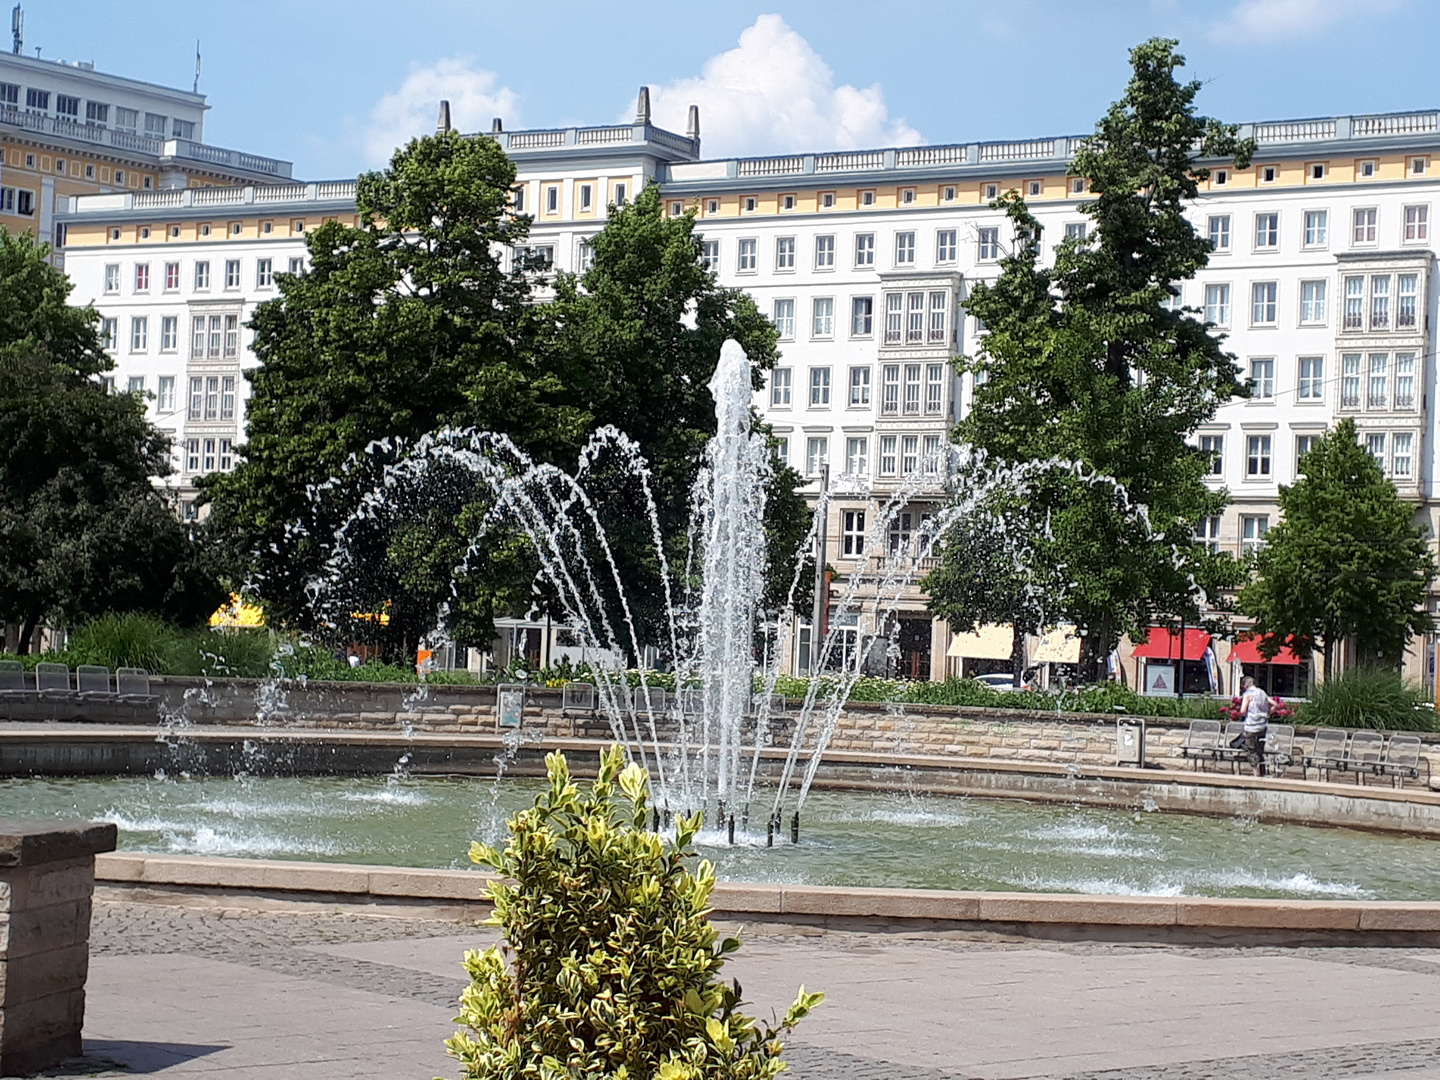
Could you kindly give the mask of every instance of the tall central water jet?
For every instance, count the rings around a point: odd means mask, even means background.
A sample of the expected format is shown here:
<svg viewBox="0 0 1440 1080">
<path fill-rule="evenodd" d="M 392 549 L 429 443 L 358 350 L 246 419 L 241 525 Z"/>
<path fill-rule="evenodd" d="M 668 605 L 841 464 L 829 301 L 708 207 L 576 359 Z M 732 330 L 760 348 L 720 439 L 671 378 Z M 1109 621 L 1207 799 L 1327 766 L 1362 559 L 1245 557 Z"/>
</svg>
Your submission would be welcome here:
<svg viewBox="0 0 1440 1080">
<path fill-rule="evenodd" d="M 740 344 L 727 339 L 709 387 L 715 402 L 717 430 L 708 450 L 708 467 L 696 486 L 696 504 L 701 513 L 702 559 L 702 590 L 698 613 L 697 670 L 686 675 L 703 686 L 701 772 L 706 788 L 712 774 L 708 759 L 713 738 L 715 746 L 714 789 L 722 816 L 735 810 L 738 792 L 743 724 L 751 709 L 755 669 L 754 654 L 755 616 L 766 578 L 765 501 L 772 465 L 765 437 L 751 430 L 752 367 Z"/>
</svg>

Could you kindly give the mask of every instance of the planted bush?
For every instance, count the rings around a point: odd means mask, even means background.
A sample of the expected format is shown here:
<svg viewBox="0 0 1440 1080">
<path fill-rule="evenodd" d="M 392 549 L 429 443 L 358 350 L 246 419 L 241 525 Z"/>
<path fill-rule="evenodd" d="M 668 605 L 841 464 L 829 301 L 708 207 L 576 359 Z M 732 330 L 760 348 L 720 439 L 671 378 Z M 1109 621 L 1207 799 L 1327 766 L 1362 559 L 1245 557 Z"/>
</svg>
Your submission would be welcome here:
<svg viewBox="0 0 1440 1080">
<path fill-rule="evenodd" d="M 1352 728 L 1429 731 L 1440 730 L 1435 709 L 1426 703 L 1424 693 L 1419 687 L 1405 683 L 1397 673 L 1389 671 L 1356 669 L 1344 672 L 1312 689 L 1310 700 L 1299 709 L 1299 723 Z"/>
<path fill-rule="evenodd" d="M 647 774 L 614 747 L 603 754 L 597 778 L 584 792 L 572 781 L 563 754 L 547 755 L 548 789 L 509 822 L 510 837 L 503 851 L 476 843 L 470 858 L 504 876 L 488 890 L 495 907 L 490 923 L 504 928 L 507 945 L 464 954 L 471 983 L 461 995 L 460 1031 L 445 1043 L 471 1080 L 564 1080 L 571 1077 L 612 1077 L 618 1080 L 765 1080 L 783 1070 L 781 1040 L 824 996 L 802 989 L 777 1028 L 762 1025 L 739 1011 L 741 987 L 719 979 L 726 955 L 740 947 L 738 938 L 720 940 L 708 917 L 714 867 L 705 859 L 686 869 L 701 816 L 677 820 L 674 844 L 645 828 L 649 807 Z"/>
<path fill-rule="evenodd" d="M 142 614 L 107 614 L 84 624 L 72 637 L 68 653 L 76 663 L 98 664 L 114 669 L 122 666 L 141 667 L 153 672 L 167 671 L 182 638 L 176 629 L 159 618 Z"/>
</svg>

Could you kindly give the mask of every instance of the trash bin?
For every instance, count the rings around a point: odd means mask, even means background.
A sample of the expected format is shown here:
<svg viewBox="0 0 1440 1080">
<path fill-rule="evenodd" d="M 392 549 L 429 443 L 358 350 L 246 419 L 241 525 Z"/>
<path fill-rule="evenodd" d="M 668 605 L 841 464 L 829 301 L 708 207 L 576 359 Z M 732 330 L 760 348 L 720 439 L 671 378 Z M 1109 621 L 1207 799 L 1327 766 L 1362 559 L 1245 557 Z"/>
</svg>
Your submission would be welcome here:
<svg viewBox="0 0 1440 1080">
<path fill-rule="evenodd" d="M 1117 720 L 1117 738 L 1116 749 L 1118 765 L 1126 765 L 1143 768 L 1145 764 L 1145 721 L 1136 717 Z"/>
</svg>

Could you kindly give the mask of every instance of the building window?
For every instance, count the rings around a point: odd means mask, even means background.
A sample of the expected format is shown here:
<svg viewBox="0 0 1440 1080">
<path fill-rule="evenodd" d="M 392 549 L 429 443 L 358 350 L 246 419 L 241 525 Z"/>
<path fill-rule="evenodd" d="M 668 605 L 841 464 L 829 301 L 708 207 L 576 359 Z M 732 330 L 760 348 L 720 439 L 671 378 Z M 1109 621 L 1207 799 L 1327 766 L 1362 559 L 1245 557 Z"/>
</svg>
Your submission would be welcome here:
<svg viewBox="0 0 1440 1080">
<path fill-rule="evenodd" d="M 944 398 L 945 364 L 928 364 L 926 368 L 925 401 L 925 412 L 929 415 L 940 415 L 943 410 Z"/>
<path fill-rule="evenodd" d="M 1278 247 L 1278 213 L 1262 213 L 1255 215 L 1255 233 L 1254 246 L 1257 250 L 1264 249 L 1273 249 Z"/>
<path fill-rule="evenodd" d="M 1261 166 L 1259 178 L 1261 183 L 1274 183 L 1278 178 L 1278 167 L 1273 165 Z"/>
<path fill-rule="evenodd" d="M 925 333 L 926 311 L 925 306 L 926 298 L 924 293 L 918 292 L 907 293 L 907 315 L 906 338 L 907 343 L 922 343 L 925 339 Z"/>
<path fill-rule="evenodd" d="M 868 296 L 852 298 L 852 324 L 851 335 L 858 337 L 869 337 L 873 331 L 873 298 Z"/>
<path fill-rule="evenodd" d="M 1396 478 L 1410 478 L 1413 474 L 1413 434 L 1400 432 L 1393 434 L 1391 452 L 1391 475 Z"/>
<path fill-rule="evenodd" d="M 1422 176 L 1426 174 L 1428 161 L 1426 157 L 1413 157 L 1409 163 L 1410 167 L 1409 171 L 1412 176 Z"/>
<path fill-rule="evenodd" d="M 1220 434 L 1200 436 L 1199 443 L 1202 454 L 1206 456 L 1207 467 L 1205 475 L 1213 477 L 1223 476 L 1224 435 Z"/>
<path fill-rule="evenodd" d="M 1298 364 L 1299 377 L 1297 396 L 1300 401 L 1321 401 L 1324 395 L 1324 357 L 1299 357 Z"/>
<path fill-rule="evenodd" d="M 1409 242 L 1424 241 L 1428 239 L 1428 205 L 1416 205 L 1404 207 L 1404 219 L 1403 240 Z"/>
<path fill-rule="evenodd" d="M 1305 324 L 1325 324 L 1327 317 L 1327 283 L 1324 279 L 1314 281 L 1303 281 L 1300 286 L 1301 300 L 1300 321 Z"/>
<path fill-rule="evenodd" d="M 1353 213 L 1353 243 L 1357 245 L 1375 244 L 1377 236 L 1377 210 L 1373 208 L 1355 209 Z"/>
<path fill-rule="evenodd" d="M 954 202 L 957 195 L 957 188 L 952 185 L 942 186 L 941 193 L 941 201 L 947 203 Z"/>
<path fill-rule="evenodd" d="M 1302 434 L 1296 436 L 1296 470 L 1298 475 L 1301 471 L 1304 456 L 1310 452 L 1318 442 L 1320 436 L 1315 434 Z"/>
<path fill-rule="evenodd" d="M 175 408 L 175 376 L 160 376 L 158 380 L 157 401 L 157 411 L 163 413 L 173 412 Z"/>
<path fill-rule="evenodd" d="M 167 292 L 178 291 L 180 282 L 180 264 L 177 262 L 168 262 L 164 264 L 164 290 Z"/>
<path fill-rule="evenodd" d="M 1278 316 L 1277 294 L 1279 286 L 1274 282 L 1262 282 L 1252 284 L 1252 326 L 1272 326 L 1276 324 Z"/>
<path fill-rule="evenodd" d="M 846 438 L 845 476 L 862 477 L 867 476 L 869 472 L 868 459 L 868 438 L 861 436 Z"/>
<path fill-rule="evenodd" d="M 292 276 L 298 277 L 304 273 L 304 262 L 303 257 L 291 257 L 288 262 L 288 273 Z M 587 269 L 582 255 L 581 264 L 581 272 Z M 587 248 L 582 240 L 581 245 L 582 253 Z"/>
<path fill-rule="evenodd" d="M 148 292 L 150 287 L 150 268 L 148 264 L 136 264 L 134 270 L 134 291 L 137 293 Z"/>
<path fill-rule="evenodd" d="M 26 109 L 41 111 L 49 111 L 50 92 L 27 87 L 26 94 Z"/>
<path fill-rule="evenodd" d="M 166 138 L 167 117 L 147 112 L 144 116 L 144 131 L 147 136 L 158 139 Z"/>
<path fill-rule="evenodd" d="M 701 263 L 712 273 L 718 273 L 720 269 L 720 240 L 703 240 L 701 246 Z"/>
<path fill-rule="evenodd" d="M 109 294 L 119 293 L 120 288 L 120 264 L 106 264 L 104 268 L 104 293 Z"/>
<path fill-rule="evenodd" d="M 226 260 L 225 279 L 225 288 L 230 289 L 240 288 L 240 260 Z"/>
<path fill-rule="evenodd" d="M 1208 553 L 1217 554 L 1220 550 L 1220 515 L 1202 517 L 1196 532 L 1196 539 Z"/>
<path fill-rule="evenodd" d="M 896 476 L 898 468 L 898 460 L 897 455 L 898 437 L 893 435 L 884 435 L 880 439 L 879 475 L 884 476 Z"/>
<path fill-rule="evenodd" d="M 1205 318 L 1207 322 L 1220 327 L 1228 326 L 1230 321 L 1230 286 L 1226 284 L 1207 284 L 1205 290 Z"/>
<path fill-rule="evenodd" d="M 197 439 L 187 439 L 186 472 L 192 474 L 199 473 L 201 464 L 201 440 Z M 192 517 L 191 507 L 194 503 L 186 503 L 186 518 Z"/>
<path fill-rule="evenodd" d="M 172 352 L 178 350 L 178 316 L 163 316 L 161 320 L 161 342 L 160 347 L 162 352 Z"/>
<path fill-rule="evenodd" d="M 809 477 L 818 477 L 824 467 L 828 465 L 828 437 L 821 436 L 807 438 L 806 472 Z"/>
<path fill-rule="evenodd" d="M 1367 409 L 1384 410 L 1389 406 L 1388 381 L 1389 354 L 1381 352 L 1368 354 L 1367 399 Z"/>
<path fill-rule="evenodd" d="M 1308 167 L 1309 171 L 1308 178 L 1313 181 L 1324 180 L 1328 172 L 1326 163 L 1311 163 Z"/>
<path fill-rule="evenodd" d="M 754 273 L 758 267 L 757 240 L 750 238 L 738 240 L 737 255 L 737 271 L 744 273 Z"/>
<path fill-rule="evenodd" d="M 113 351 L 116 347 L 117 330 L 118 322 L 116 318 L 103 318 L 101 322 L 100 332 L 102 347 L 108 351 Z"/>
<path fill-rule="evenodd" d="M 775 265 L 776 271 L 794 271 L 796 264 L 796 242 L 794 237 L 780 237 L 776 239 Z"/>
<path fill-rule="evenodd" d="M 828 338 L 834 335 L 834 298 L 815 298 L 812 302 L 812 337 L 821 338 Z"/>
<path fill-rule="evenodd" d="M 957 230 L 951 229 L 937 230 L 936 253 L 936 264 L 947 264 L 954 263 L 957 259 Z"/>
<path fill-rule="evenodd" d="M 849 405 L 853 407 L 869 406 L 871 401 L 871 369 L 868 365 L 860 367 L 851 367 L 849 375 Z"/>
<path fill-rule="evenodd" d="M 777 299 L 774 303 L 774 323 L 778 336 L 782 339 L 790 339 L 794 338 L 795 303 L 794 299 Z"/>
<path fill-rule="evenodd" d="M 782 465 L 788 465 L 789 457 L 789 436 L 775 436 L 774 454 L 778 463 Z"/>
<path fill-rule="evenodd" d="M 1328 242 L 1328 211 L 1324 210 L 1305 211 L 1304 243 L 1306 247 L 1315 248 L 1321 248 L 1326 246 Z"/>
<path fill-rule="evenodd" d="M 856 235 L 855 264 L 857 268 L 873 266 L 875 257 L 875 236 L 869 232 Z"/>
<path fill-rule="evenodd" d="M 895 236 L 895 265 L 900 266 L 913 266 L 915 262 L 915 232 L 898 232 Z"/>
<path fill-rule="evenodd" d="M 904 188 L 900 190 L 900 201 L 901 205 L 910 205 L 914 203 L 916 194 L 914 188 Z"/>
<path fill-rule="evenodd" d="M 1043 187 L 1042 181 L 1038 180 L 1031 180 L 1027 182 L 1027 197 L 1038 197 L 1042 195 Z"/>
<path fill-rule="evenodd" d="M 19 94 L 21 87 L 17 84 L 0 82 L 0 108 L 7 108 L 14 109 L 19 107 Z"/>
<path fill-rule="evenodd" d="M 862 510 L 844 510 L 842 514 L 842 554 L 849 557 L 858 557 L 864 554 L 866 530 L 866 512 Z"/>
<path fill-rule="evenodd" d="M 1366 449 L 1375 461 L 1381 472 L 1388 475 L 1386 452 L 1386 445 L 1387 437 L 1385 433 L 1368 433 L 1366 437 Z"/>
<path fill-rule="evenodd" d="M 774 369 L 771 374 L 771 407 L 790 407 L 792 400 L 792 370 L 788 367 L 780 367 Z"/>
<path fill-rule="evenodd" d="M 922 364 L 903 364 L 903 375 L 904 379 L 903 390 L 902 407 L 904 415 L 919 415 L 921 411 L 922 385 Z"/>
<path fill-rule="evenodd" d="M 208 261 L 197 261 L 194 265 L 194 288 L 198 291 L 207 291 L 210 287 L 210 265 Z"/>
<path fill-rule="evenodd" d="M 128 377 L 127 388 L 127 393 L 134 394 L 144 394 L 145 390 L 145 377 L 142 375 L 133 375 Z"/>
<path fill-rule="evenodd" d="M 902 293 L 888 293 L 885 297 L 886 307 L 885 344 L 899 344 L 902 340 L 903 334 L 904 312 L 903 307 L 904 301 Z"/>
<path fill-rule="evenodd" d="M 126 181 L 124 170 L 116 169 L 114 173 L 114 182 L 116 186 L 124 186 Z"/>
<path fill-rule="evenodd" d="M 559 201 L 560 191 L 558 186 L 552 185 L 547 185 L 545 189 L 545 212 L 548 214 L 557 214 L 559 211 Z"/>
<path fill-rule="evenodd" d="M 874 206 L 876 201 L 876 194 L 874 190 L 864 190 L 859 193 L 859 201 L 861 206 L 866 207 Z"/>
<path fill-rule="evenodd" d="M 817 270 L 826 270 L 835 268 L 835 235 L 823 235 L 815 237 L 815 248 L 814 265 Z"/>
<path fill-rule="evenodd" d="M 1343 330 L 1358 330 L 1363 328 L 1365 289 L 1365 278 L 1358 276 L 1346 276 L 1344 283 L 1345 296 L 1342 326 Z"/>
<path fill-rule="evenodd" d="M 258 258 L 256 262 L 256 288 L 269 288 L 273 286 L 273 264 L 271 258 Z"/>
<path fill-rule="evenodd" d="M 146 352 L 148 345 L 148 316 L 139 316 L 131 318 L 131 329 L 130 352 L 135 353 Z"/>
<path fill-rule="evenodd" d="M 236 381 L 234 376 L 226 376 L 221 379 L 221 397 L 220 420 L 233 420 L 235 413 L 235 397 Z"/>
<path fill-rule="evenodd" d="M 896 364 L 886 364 L 882 370 L 882 382 L 881 415 L 899 415 L 900 388 L 901 368 Z"/>
<path fill-rule="evenodd" d="M 833 208 L 835 204 L 835 192 L 823 192 L 820 196 L 820 206 L 825 209 Z"/>
<path fill-rule="evenodd" d="M 1274 398 L 1274 360 L 1269 358 L 1259 358 L 1250 360 L 1250 374 L 1249 381 L 1252 400 L 1268 400 Z"/>
<path fill-rule="evenodd" d="M 977 256 L 980 261 L 993 261 L 999 259 L 999 227 L 985 227 L 978 230 L 978 247 Z"/>
<path fill-rule="evenodd" d="M 1084 240 L 1086 236 L 1086 229 L 1087 223 L 1083 222 L 1074 222 L 1065 224 L 1065 240 L 1070 241 L 1079 242 Z"/>
<path fill-rule="evenodd" d="M 830 402 L 830 393 L 831 383 L 829 367 L 816 367 L 810 369 L 809 405 L 813 407 L 828 406 Z"/>
<path fill-rule="evenodd" d="M 628 192 L 628 187 L 625 182 L 615 183 L 614 190 L 614 203 L 618 206 L 624 205 L 626 201 Z M 751 199 L 747 201 L 751 204 L 748 208 L 754 210 L 754 200 Z"/>
<path fill-rule="evenodd" d="M 1268 515 L 1257 515 L 1255 516 L 1242 516 L 1241 521 L 1241 556 L 1256 554 L 1264 545 L 1264 537 L 1268 533 L 1269 523 Z"/>
<path fill-rule="evenodd" d="M 928 335 L 930 343 L 944 343 L 947 338 L 948 293 L 941 291 L 932 291 L 929 295 L 929 322 Z"/>
<path fill-rule="evenodd" d="M 1208 218 L 1208 238 L 1214 251 L 1229 251 L 1231 246 L 1231 216 L 1227 215 L 1213 215 Z"/>
<path fill-rule="evenodd" d="M 1395 324 L 1397 330 L 1405 329 L 1412 330 L 1417 329 L 1417 304 L 1418 274 L 1400 274 L 1398 278 L 1398 292 Z"/>
<path fill-rule="evenodd" d="M 513 209 L 516 214 L 523 214 L 525 211 L 525 195 L 526 189 L 524 185 L 520 185 L 512 190 L 512 203 Z"/>
<path fill-rule="evenodd" d="M 1247 478 L 1268 478 L 1271 474 L 1271 459 L 1272 437 L 1268 435 L 1249 435 L 1247 439 L 1246 474 Z"/>
<path fill-rule="evenodd" d="M 1370 329 L 1381 331 L 1389 329 L 1390 323 L 1390 275 L 1373 275 L 1370 280 Z"/>
<path fill-rule="evenodd" d="M 1397 352 L 1394 357 L 1395 386 L 1394 391 L 1394 408 L 1398 410 L 1403 409 L 1413 409 L 1415 405 L 1415 376 L 1416 354 L 1407 352 Z"/>
<path fill-rule="evenodd" d="M 1340 403 L 1342 408 L 1358 408 L 1360 404 L 1360 392 L 1362 355 L 1358 353 L 1346 353 L 1342 357 L 1341 398 Z"/>
<path fill-rule="evenodd" d="M 982 184 L 982 199 L 992 201 L 998 199 L 998 184 L 992 183 Z"/>
<path fill-rule="evenodd" d="M 914 435 L 906 435 L 901 437 L 901 471 L 903 475 L 911 476 L 917 473 L 919 469 L 919 437 Z"/>
</svg>

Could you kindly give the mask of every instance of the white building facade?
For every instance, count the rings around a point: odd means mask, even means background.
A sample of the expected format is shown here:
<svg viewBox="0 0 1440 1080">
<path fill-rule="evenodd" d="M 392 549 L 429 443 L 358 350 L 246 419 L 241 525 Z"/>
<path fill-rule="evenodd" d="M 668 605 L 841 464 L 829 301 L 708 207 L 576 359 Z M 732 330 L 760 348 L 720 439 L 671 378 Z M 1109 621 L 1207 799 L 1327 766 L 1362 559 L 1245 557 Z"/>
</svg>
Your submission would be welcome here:
<svg viewBox="0 0 1440 1080">
<path fill-rule="evenodd" d="M 533 216 L 531 247 L 564 270 L 584 270 L 587 238 L 605 226 L 606 208 L 652 182 L 660 184 L 667 214 L 695 213 L 706 257 L 721 283 L 747 290 L 780 330 L 781 359 L 755 404 L 815 498 L 823 465 L 832 479 L 827 560 L 842 580 L 864 571 L 859 538 L 874 527 L 875 508 L 906 483 L 911 503 L 891 524 L 886 550 L 903 550 L 927 513 L 944 498 L 943 476 L 924 477 L 969 402 L 969 377 L 956 375 L 953 359 L 975 349 L 977 328 L 963 307 L 970 286 L 994 278 L 1010 243 L 1008 224 L 990 202 L 1010 189 L 1024 194 L 1050 246 L 1086 229 L 1084 179 L 1066 174 L 1079 138 L 699 161 L 698 120 L 684 137 L 650 127 L 643 104 L 635 125 L 495 134 L 520 168 L 519 208 Z M 1196 436 L 1214 455 L 1212 482 L 1233 495 L 1226 513 L 1199 526 L 1211 547 L 1241 555 L 1258 545 L 1277 518 L 1278 486 L 1296 480 L 1298 458 L 1311 440 L 1345 416 L 1355 416 L 1365 445 L 1437 535 L 1436 375 L 1430 331 L 1436 315 L 1433 216 L 1440 204 L 1440 112 L 1424 112 L 1241 125 L 1259 149 L 1244 171 L 1219 161 L 1190 213 L 1217 250 L 1179 299 L 1221 329 L 1252 386 L 1251 398 L 1227 404 Z M 170 258 L 125 231 L 180 218 L 179 208 L 144 206 L 138 193 L 124 207 L 88 197 L 73 201 L 67 257 L 81 303 L 94 301 L 117 328 L 117 384 L 173 376 L 188 398 L 163 414 L 187 447 L 211 437 L 203 380 L 199 421 L 188 393 L 213 360 L 183 355 L 196 346 L 125 348 L 137 317 L 164 341 L 164 318 L 189 329 L 198 317 L 243 320 L 266 294 L 250 264 L 265 256 L 277 270 L 303 253 L 303 236 L 245 239 L 187 234 L 179 290 L 162 295 L 133 288 L 140 261 L 157 274 Z M 900 604 L 898 675 L 938 678 L 961 670 L 949 629 L 926 613 L 924 596 L 912 587 Z M 229 308 L 188 285 L 196 260 L 220 267 L 223 249 L 241 259 L 241 283 Z M 107 216 L 126 242 L 75 244 L 77 226 Z M 1407 660 L 1407 673 L 1434 681 L 1435 645 L 1427 640 Z M 227 438 L 242 439 L 243 406 L 238 404 Z M 111 265 L 118 265 L 119 290 L 105 291 Z M 274 202 L 276 221 L 302 213 Z M 234 371 L 248 366 L 242 332 Z M 354 214 L 337 200 L 330 213 Z"/>
</svg>

